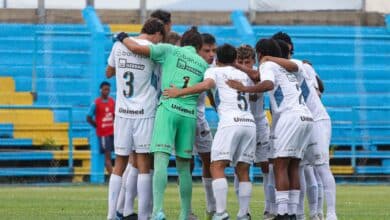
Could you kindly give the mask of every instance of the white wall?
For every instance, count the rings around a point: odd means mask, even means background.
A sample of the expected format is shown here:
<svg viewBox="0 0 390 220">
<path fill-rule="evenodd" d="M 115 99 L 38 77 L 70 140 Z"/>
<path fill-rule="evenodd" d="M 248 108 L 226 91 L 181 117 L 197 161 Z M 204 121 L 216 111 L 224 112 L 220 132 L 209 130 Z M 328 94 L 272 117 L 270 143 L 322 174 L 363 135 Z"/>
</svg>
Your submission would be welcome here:
<svg viewBox="0 0 390 220">
<path fill-rule="evenodd" d="M 365 5 L 366 11 L 378 12 L 383 13 L 390 13 L 390 1 L 388 0 L 366 0 L 366 7 Z"/>
<path fill-rule="evenodd" d="M 252 0 L 255 10 L 260 11 L 303 11 L 324 10 L 360 10 L 362 6 L 362 0 Z"/>
</svg>

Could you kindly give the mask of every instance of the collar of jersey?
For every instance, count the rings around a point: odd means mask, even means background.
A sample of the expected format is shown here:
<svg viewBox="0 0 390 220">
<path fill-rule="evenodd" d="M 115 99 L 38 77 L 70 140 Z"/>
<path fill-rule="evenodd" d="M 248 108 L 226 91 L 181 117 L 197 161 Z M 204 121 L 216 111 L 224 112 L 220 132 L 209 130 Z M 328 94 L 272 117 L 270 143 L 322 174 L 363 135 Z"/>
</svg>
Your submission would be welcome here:
<svg viewBox="0 0 390 220">
<path fill-rule="evenodd" d="M 183 49 L 185 49 L 194 53 L 196 53 L 196 49 L 192 46 L 184 46 Z"/>
</svg>

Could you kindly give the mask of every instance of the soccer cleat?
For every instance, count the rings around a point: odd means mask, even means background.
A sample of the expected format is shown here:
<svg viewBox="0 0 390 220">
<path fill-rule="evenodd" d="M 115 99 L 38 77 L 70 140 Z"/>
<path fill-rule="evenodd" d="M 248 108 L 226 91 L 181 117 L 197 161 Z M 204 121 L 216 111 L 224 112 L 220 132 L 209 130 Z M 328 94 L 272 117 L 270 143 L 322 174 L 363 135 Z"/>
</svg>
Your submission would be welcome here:
<svg viewBox="0 0 390 220">
<path fill-rule="evenodd" d="M 166 218 L 164 213 L 160 211 L 161 212 L 159 212 L 154 216 L 150 219 L 152 220 L 166 220 Z"/>
<path fill-rule="evenodd" d="M 317 216 L 319 220 L 324 220 L 323 215 L 322 213 L 318 213 Z"/>
<path fill-rule="evenodd" d="M 263 220 L 274 220 L 276 216 L 273 214 L 266 212 L 265 211 L 263 218 Z"/>
<path fill-rule="evenodd" d="M 275 220 L 290 220 L 290 218 L 288 214 L 283 214 L 285 215 L 277 215 L 275 218 Z"/>
<path fill-rule="evenodd" d="M 319 215 L 312 215 L 311 217 L 310 215 L 310 220 L 319 220 L 321 219 L 317 216 Z"/>
<path fill-rule="evenodd" d="M 206 211 L 205 214 L 205 219 L 208 220 L 212 220 L 213 216 L 215 213 L 214 211 L 210 212 Z"/>
<path fill-rule="evenodd" d="M 337 217 L 335 213 L 327 213 L 326 218 L 326 220 L 337 220 Z"/>
<path fill-rule="evenodd" d="M 192 213 L 188 216 L 188 220 L 198 220 L 199 218 L 193 213 Z"/>
<path fill-rule="evenodd" d="M 297 220 L 297 218 L 295 214 L 291 215 L 289 215 L 289 220 Z"/>
<path fill-rule="evenodd" d="M 303 214 L 299 214 L 296 216 L 297 220 L 305 220 L 305 215 Z"/>
<path fill-rule="evenodd" d="M 251 220 L 251 216 L 248 212 L 246 215 L 242 216 L 241 217 L 237 216 L 237 220 Z"/>
<path fill-rule="evenodd" d="M 122 220 L 137 220 L 138 219 L 138 215 L 135 213 L 133 213 L 127 216 L 123 216 Z"/>
<path fill-rule="evenodd" d="M 215 213 L 213 216 L 212 220 L 230 220 L 230 218 L 227 212 L 226 211 L 222 213 Z"/>
<path fill-rule="evenodd" d="M 118 211 L 117 210 L 115 219 L 118 220 L 122 220 L 123 218 L 123 214 Z"/>
</svg>

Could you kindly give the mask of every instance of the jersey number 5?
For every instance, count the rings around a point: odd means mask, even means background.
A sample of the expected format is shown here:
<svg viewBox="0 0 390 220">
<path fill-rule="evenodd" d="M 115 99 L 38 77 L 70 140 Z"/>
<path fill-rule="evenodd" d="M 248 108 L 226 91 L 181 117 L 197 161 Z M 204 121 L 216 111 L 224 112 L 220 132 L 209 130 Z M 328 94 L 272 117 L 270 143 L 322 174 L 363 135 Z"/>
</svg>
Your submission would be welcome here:
<svg viewBox="0 0 390 220">
<path fill-rule="evenodd" d="M 127 98 L 128 98 L 132 97 L 134 90 L 133 84 L 134 78 L 134 74 L 132 72 L 128 71 L 124 73 L 123 77 L 125 80 L 125 87 L 129 87 L 123 90 L 123 95 Z"/>
<path fill-rule="evenodd" d="M 243 111 L 247 111 L 248 109 L 248 101 L 247 101 L 245 96 L 245 92 L 237 92 L 237 98 L 238 104 L 238 108 Z"/>
</svg>

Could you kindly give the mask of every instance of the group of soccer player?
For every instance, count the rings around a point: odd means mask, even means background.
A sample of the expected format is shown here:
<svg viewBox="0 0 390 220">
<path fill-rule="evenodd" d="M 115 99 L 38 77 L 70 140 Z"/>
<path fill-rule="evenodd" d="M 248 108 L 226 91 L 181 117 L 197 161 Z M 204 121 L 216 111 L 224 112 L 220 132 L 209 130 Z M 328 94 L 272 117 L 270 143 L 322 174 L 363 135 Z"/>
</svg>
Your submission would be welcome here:
<svg viewBox="0 0 390 220">
<path fill-rule="evenodd" d="M 276 33 L 272 38 L 259 40 L 253 49 L 249 44 L 236 48 L 226 43 L 217 47 L 215 39 L 210 33 L 200 34 L 194 26 L 181 36 L 171 31 L 171 14 L 157 9 L 144 24 L 138 37 L 130 37 L 125 33 L 119 33 L 108 60 L 107 77 L 115 76 L 117 85 L 114 128 L 115 165 L 109 181 L 108 210 L 108 219 L 148 219 L 159 220 L 166 219 L 163 208 L 164 194 L 167 185 L 168 169 L 171 153 L 176 156 L 181 209 L 179 219 L 184 220 L 198 219 L 191 211 L 192 188 L 191 161 L 195 152 L 202 159 L 202 181 L 206 196 L 206 219 L 223 220 L 230 219 L 227 209 L 228 183 L 224 171 L 227 166 L 235 167 L 235 187 L 239 208 L 236 219 L 251 219 L 249 207 L 252 195 L 252 186 L 248 171 L 251 165 L 261 166 L 265 198 L 264 219 L 304 219 L 304 196 L 306 190 L 310 212 L 310 219 L 324 219 L 322 198 L 324 193 L 327 204 L 326 220 L 337 219 L 335 209 L 335 182 L 329 166 L 329 145 L 331 133 L 330 119 L 320 99 L 322 83 L 310 63 L 291 59 L 294 48 L 290 37 L 285 33 Z M 213 140 L 205 115 L 205 97 L 210 96 L 211 104 L 216 108 L 219 118 L 218 128 Z M 264 111 L 264 92 L 269 93 L 272 122 L 270 127 Z M 138 215 L 134 210 L 134 199 L 138 196 Z M 259 66 L 255 68 L 256 56 Z"/>
</svg>

